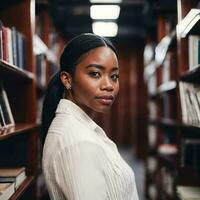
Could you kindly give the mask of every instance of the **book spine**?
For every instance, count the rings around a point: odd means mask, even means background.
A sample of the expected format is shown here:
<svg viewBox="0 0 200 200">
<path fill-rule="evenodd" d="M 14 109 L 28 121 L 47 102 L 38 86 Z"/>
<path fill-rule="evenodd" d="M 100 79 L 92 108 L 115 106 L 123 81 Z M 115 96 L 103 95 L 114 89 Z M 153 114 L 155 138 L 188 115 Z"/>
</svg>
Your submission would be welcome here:
<svg viewBox="0 0 200 200">
<path fill-rule="evenodd" d="M 8 62 L 9 62 L 8 49 L 8 32 L 6 27 L 2 27 L 2 31 L 3 41 L 3 60 L 7 61 Z"/>
<path fill-rule="evenodd" d="M 11 31 L 12 29 L 12 43 L 13 57 L 13 63 L 16 67 L 17 65 L 17 48 L 16 39 L 17 39 L 16 35 L 16 31 L 15 27 L 12 27 Z"/>
<path fill-rule="evenodd" d="M 13 44 L 12 37 L 12 32 L 10 28 L 7 28 L 8 36 L 8 59 L 10 64 L 13 64 L 13 53 L 12 42 Z"/>
</svg>

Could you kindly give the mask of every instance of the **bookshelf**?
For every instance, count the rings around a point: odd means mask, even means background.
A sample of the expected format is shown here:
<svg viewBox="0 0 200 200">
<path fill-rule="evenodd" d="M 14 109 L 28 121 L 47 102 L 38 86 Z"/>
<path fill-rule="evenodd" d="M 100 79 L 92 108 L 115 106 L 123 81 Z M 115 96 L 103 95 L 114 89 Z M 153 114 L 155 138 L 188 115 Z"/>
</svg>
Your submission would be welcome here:
<svg viewBox="0 0 200 200">
<path fill-rule="evenodd" d="M 36 62 L 36 87 L 37 109 L 37 122 L 41 124 L 41 116 L 42 106 L 46 89 L 49 81 L 52 75 L 57 72 L 58 68 L 59 58 L 60 53 L 59 50 L 60 46 L 58 40 L 58 34 L 56 31 L 49 15 L 49 5 L 48 1 L 44 1 L 36 0 L 35 9 L 35 25 L 34 46 L 35 52 L 34 50 L 34 55 Z M 38 156 L 38 167 L 37 172 L 38 170 L 37 181 L 37 198 L 42 200 L 49 199 L 48 193 L 45 184 L 41 166 L 42 146 L 40 139 L 38 142 L 38 146 L 40 154 Z"/>
<path fill-rule="evenodd" d="M 171 22 L 166 20 L 171 13 L 167 11 L 163 13 L 157 11 L 157 40 L 155 41 L 154 56 L 149 63 L 145 63 L 145 77 L 148 89 L 148 145 L 146 181 L 146 198 L 152 200 L 184 199 L 185 196 L 190 195 L 189 199 L 192 199 L 191 193 L 200 183 L 199 165 L 198 161 L 200 157 L 200 122 L 199 118 L 200 110 L 198 97 L 199 97 L 200 84 L 199 77 L 200 73 L 199 56 L 200 54 L 198 50 L 200 30 L 200 13 L 198 1 L 194 1 L 178 0 L 176 9 L 174 14 L 175 18 L 170 20 L 172 20 L 171 29 L 166 29 L 166 24 Z M 187 193 L 183 192 L 178 188 L 187 188 Z M 149 81 L 154 80 L 154 86 L 153 84 Z M 153 171 L 150 166 L 154 165 Z M 168 37 L 168 45 L 166 43 Z"/>
<path fill-rule="evenodd" d="M 175 199 L 175 189 L 176 179 L 178 172 L 178 136 L 179 124 L 177 116 L 178 115 L 177 106 L 178 84 L 177 71 L 177 47 L 176 32 L 175 28 L 177 19 L 176 9 L 172 8 L 169 7 L 155 10 L 157 18 L 157 36 L 156 40 L 152 42 L 153 46 L 153 56 L 149 62 L 150 63 L 145 63 L 145 75 L 148 91 L 148 124 L 147 128 L 148 132 L 148 147 L 146 165 L 146 198 L 152 200 L 171 200 Z"/>
<path fill-rule="evenodd" d="M 35 20 L 34 1 L 30 0 L 24 0 L 22 1 L 13 1 L 9 5 L 5 4 L 5 7 L 1 6 L 0 13 L 0 19 L 4 26 L 10 28 L 15 27 L 15 29 L 18 33 L 23 35 L 25 46 L 25 53 L 23 53 L 24 60 L 24 64 L 23 68 L 16 63 L 5 61 L 2 57 L 0 60 L 0 79 L 3 83 L 4 88 L 7 94 L 12 113 L 15 123 L 12 127 L 0 130 L 0 167 L 19 167 L 24 166 L 26 169 L 26 173 L 27 177 L 24 181 L 11 197 L 12 200 L 21 199 L 27 199 L 34 200 L 36 199 L 37 167 L 38 143 L 38 139 L 40 126 L 36 122 L 36 113 L 37 109 L 36 98 L 36 88 L 35 65 L 35 59 L 33 53 L 33 36 L 35 28 L 34 24 Z M 17 60 L 20 56 L 20 52 L 17 52 Z M 12 37 L 12 48 L 14 48 L 14 42 Z"/>
</svg>

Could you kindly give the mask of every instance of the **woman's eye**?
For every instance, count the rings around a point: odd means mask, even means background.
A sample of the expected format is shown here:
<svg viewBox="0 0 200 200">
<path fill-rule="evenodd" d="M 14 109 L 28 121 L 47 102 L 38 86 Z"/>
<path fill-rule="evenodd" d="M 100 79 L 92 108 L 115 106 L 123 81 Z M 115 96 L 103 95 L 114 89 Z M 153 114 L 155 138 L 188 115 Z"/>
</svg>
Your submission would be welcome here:
<svg viewBox="0 0 200 200">
<path fill-rule="evenodd" d="M 88 74 L 92 77 L 93 77 L 97 78 L 100 77 L 100 73 L 98 72 L 91 72 Z"/>
<path fill-rule="evenodd" d="M 111 76 L 112 80 L 117 80 L 119 78 L 119 74 L 114 74 Z"/>
</svg>

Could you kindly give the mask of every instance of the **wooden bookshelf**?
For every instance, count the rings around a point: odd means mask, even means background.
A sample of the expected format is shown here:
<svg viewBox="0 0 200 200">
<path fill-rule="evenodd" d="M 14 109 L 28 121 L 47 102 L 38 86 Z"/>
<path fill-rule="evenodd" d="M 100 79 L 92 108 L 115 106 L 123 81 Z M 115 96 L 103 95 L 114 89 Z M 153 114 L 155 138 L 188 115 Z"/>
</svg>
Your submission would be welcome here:
<svg viewBox="0 0 200 200">
<path fill-rule="evenodd" d="M 41 125 L 35 124 L 16 124 L 15 126 L 8 128 L 4 129 L 6 130 L 1 130 L 0 133 L 0 140 L 4 140 L 10 137 L 20 134 L 24 134 L 31 133 L 33 131 L 39 130 L 40 126 Z"/>
<path fill-rule="evenodd" d="M 177 87 L 176 81 L 173 80 L 165 83 L 162 83 L 158 88 L 156 92 L 154 93 L 149 94 L 148 98 L 151 100 L 155 100 L 161 97 L 162 94 L 167 93 L 171 93 L 176 91 L 176 87 Z"/>
<path fill-rule="evenodd" d="M 182 20 L 180 20 L 177 26 L 177 36 L 180 37 L 184 38 L 188 35 L 190 34 L 199 35 L 200 33 L 200 13 L 199 9 L 196 9 L 192 8 Z"/>
<path fill-rule="evenodd" d="M 198 90 L 200 83 L 200 67 L 198 63 L 191 67 L 191 60 L 191 55 L 191 39 L 196 39 L 200 34 L 200 10 L 196 8 L 198 1 L 194 0 L 192 1 L 178 0 L 176 14 L 178 20 L 174 27 L 176 30 L 177 45 L 175 45 L 170 49 L 167 50 L 176 56 L 176 65 L 174 65 L 172 69 L 176 69 L 175 76 L 168 75 L 167 77 L 174 77 L 165 82 L 162 74 L 166 72 L 164 68 L 164 63 L 167 58 L 165 51 L 163 56 L 164 60 L 160 62 L 160 66 L 155 68 L 150 75 L 156 77 L 157 82 L 156 89 L 153 96 L 150 92 L 149 95 L 148 101 L 153 102 L 156 109 L 156 115 L 153 120 L 149 120 L 149 126 L 154 128 L 149 130 L 149 134 L 156 134 L 156 144 L 154 149 L 158 150 L 159 146 L 166 142 L 177 146 L 177 153 L 173 155 L 165 156 L 158 153 L 153 154 L 155 159 L 159 160 L 160 168 L 155 170 L 156 178 L 162 179 L 161 173 L 161 169 L 169 168 L 175 177 L 174 190 L 173 194 L 168 196 L 165 185 L 159 184 L 158 193 L 156 200 L 164 199 L 177 199 L 176 188 L 177 185 L 200 186 L 200 175 L 198 167 L 195 163 L 195 159 L 199 158 L 198 142 L 200 139 L 200 121 L 198 118 L 199 114 L 198 101 Z M 157 27 L 158 31 L 157 42 L 158 47 L 164 39 L 170 34 L 165 29 L 165 25 L 167 16 L 159 13 L 157 17 Z M 146 192 L 152 184 L 156 184 L 157 180 L 153 179 L 151 183 L 146 183 Z M 172 67 L 173 63 L 171 62 L 166 62 L 169 64 L 168 68 Z M 159 191 L 166 195 L 159 196 Z M 174 114 L 166 114 L 169 110 Z M 152 198 L 147 193 L 148 199 Z M 147 181 L 149 176 L 147 171 Z M 150 79 L 147 78 L 147 84 Z M 186 149 L 191 147 L 190 151 Z M 152 156 L 150 152 L 148 156 Z M 194 35 L 197 37 L 190 37 Z M 183 101 L 187 102 L 185 105 Z M 153 109 L 149 109 L 150 112 Z"/>
<path fill-rule="evenodd" d="M 5 61 L 0 59 L 0 68 L 1 78 L 3 79 L 7 76 L 11 76 L 19 80 L 26 81 L 30 81 L 34 80 L 35 77 L 33 73 L 25 70 L 20 69 L 20 68 L 9 63 Z"/>
<path fill-rule="evenodd" d="M 149 124 L 161 127 L 161 128 L 165 128 L 178 129 L 179 127 L 179 123 L 174 120 L 170 119 L 163 118 L 161 119 L 149 119 Z"/>
<path fill-rule="evenodd" d="M 58 34 L 53 25 L 52 19 L 49 15 L 49 1 L 36 1 L 35 8 L 36 8 L 35 17 L 35 30 L 34 34 L 36 35 L 39 40 L 38 47 L 41 45 L 46 47 L 46 51 L 40 52 L 43 56 L 41 60 L 36 59 L 41 55 L 34 51 L 34 56 L 36 60 L 36 72 L 35 76 L 36 84 L 36 89 L 37 109 L 37 123 L 41 124 L 41 118 L 42 104 L 47 87 L 48 84 L 52 76 L 58 69 L 58 60 L 60 56 L 60 52 L 58 52 L 58 46 L 60 49 L 60 45 L 58 41 Z M 36 180 L 38 187 L 38 191 L 37 196 L 38 200 L 49 199 L 48 194 L 46 187 L 44 183 L 44 177 L 42 173 L 41 165 L 41 159 L 40 157 L 37 169 L 37 175 L 38 179 Z M 43 142 L 39 141 L 39 148 L 42 152 L 42 143 Z M 39 69 L 37 72 L 37 68 L 41 69 L 41 67 L 45 67 L 45 70 L 41 70 L 41 74 Z M 45 78 L 42 80 L 41 82 L 41 78 Z M 42 184 L 40 183 L 42 179 Z M 56 49 L 55 47 L 56 44 Z"/>
<path fill-rule="evenodd" d="M 158 154 L 159 161 L 160 161 L 162 165 L 166 166 L 167 168 L 172 170 L 172 172 L 175 168 L 176 170 L 178 166 L 177 165 L 177 156 L 175 155 L 166 155 Z"/>
<path fill-rule="evenodd" d="M 199 80 L 200 74 L 200 66 L 195 67 L 194 69 L 186 71 L 185 73 L 184 71 L 180 77 L 180 80 L 183 81 L 193 83 L 200 84 L 200 78 Z"/>
<path fill-rule="evenodd" d="M 29 176 L 31 177 L 27 177 L 19 187 L 16 191 L 11 197 L 10 200 L 15 200 L 20 199 L 21 195 L 22 197 L 23 195 L 26 191 L 28 187 L 29 188 L 32 184 L 33 186 L 33 184 L 35 180 L 34 176 Z"/>
<path fill-rule="evenodd" d="M 181 185 L 194 186 L 199 186 L 200 184 L 200 177 L 198 172 L 188 167 L 180 167 L 179 169 L 179 173 L 180 175 L 178 181 Z"/>
<path fill-rule="evenodd" d="M 36 188 L 37 178 L 36 174 L 38 163 L 38 140 L 40 128 L 40 125 L 36 123 L 37 104 L 36 93 L 36 80 L 35 60 L 33 52 L 33 39 L 35 18 L 34 1 L 28 0 L 21 1 L 13 1 L 4 7 L 2 5 L 0 12 L 0 19 L 5 27 L 11 28 L 15 27 L 16 31 L 23 35 L 26 48 L 23 54 L 24 62 L 24 66 L 9 64 L 14 62 L 2 60 L 5 58 L 0 58 L 0 77 L 8 97 L 9 102 L 14 120 L 15 124 L 13 127 L 6 128 L 6 127 L 0 130 L 0 150 L 1 148 L 0 157 L 1 161 L 0 163 L 1 167 L 8 167 L 24 166 L 26 169 L 27 177 L 23 183 L 19 187 L 10 199 L 15 200 L 23 199 L 36 200 L 37 198 L 37 186 Z"/>
<path fill-rule="evenodd" d="M 172 80 L 171 81 L 163 83 L 158 87 L 158 92 L 159 94 L 166 93 L 170 93 L 171 92 L 176 91 L 176 87 L 177 87 L 176 81 Z"/>
</svg>

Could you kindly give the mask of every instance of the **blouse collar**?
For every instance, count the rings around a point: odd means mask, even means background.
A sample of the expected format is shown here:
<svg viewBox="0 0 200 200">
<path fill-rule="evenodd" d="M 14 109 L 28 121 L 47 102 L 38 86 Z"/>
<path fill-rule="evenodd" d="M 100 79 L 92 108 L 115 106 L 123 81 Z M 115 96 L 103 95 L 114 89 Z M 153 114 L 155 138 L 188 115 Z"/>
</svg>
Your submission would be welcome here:
<svg viewBox="0 0 200 200">
<path fill-rule="evenodd" d="M 76 104 L 71 101 L 67 99 L 61 99 L 59 103 L 57 108 L 56 113 L 65 113 L 73 115 L 75 117 L 83 123 L 86 124 L 88 124 L 91 129 L 94 130 L 99 127 L 83 110 Z"/>
</svg>

